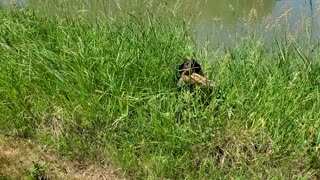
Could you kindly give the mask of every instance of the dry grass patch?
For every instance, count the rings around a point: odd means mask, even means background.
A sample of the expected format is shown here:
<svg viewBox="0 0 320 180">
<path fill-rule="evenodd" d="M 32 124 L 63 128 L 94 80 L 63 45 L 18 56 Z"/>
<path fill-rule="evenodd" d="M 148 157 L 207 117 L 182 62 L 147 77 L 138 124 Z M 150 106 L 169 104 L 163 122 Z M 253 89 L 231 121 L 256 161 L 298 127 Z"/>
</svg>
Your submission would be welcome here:
<svg viewBox="0 0 320 180">
<path fill-rule="evenodd" d="M 23 178 L 27 176 L 37 176 L 41 175 L 51 179 L 119 179 L 119 169 L 115 168 L 109 164 L 105 165 L 97 164 L 93 162 L 85 162 L 71 161 L 59 156 L 55 151 L 49 150 L 45 150 L 41 149 L 38 145 L 33 142 L 19 139 L 8 138 L 0 134 L 0 177 L 17 178 Z"/>
</svg>

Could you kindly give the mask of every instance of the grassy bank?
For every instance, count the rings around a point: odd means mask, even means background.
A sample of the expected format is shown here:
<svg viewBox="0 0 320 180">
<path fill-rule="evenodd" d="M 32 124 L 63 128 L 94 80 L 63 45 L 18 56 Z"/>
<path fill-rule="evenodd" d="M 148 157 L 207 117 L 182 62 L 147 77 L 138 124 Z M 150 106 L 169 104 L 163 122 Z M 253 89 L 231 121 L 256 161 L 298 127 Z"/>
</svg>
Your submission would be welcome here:
<svg viewBox="0 0 320 180">
<path fill-rule="evenodd" d="M 320 161 L 320 78 L 319 49 L 316 48 L 310 56 L 304 56 L 294 43 L 276 41 L 267 52 L 261 39 L 251 39 L 234 45 L 228 53 L 217 53 L 214 61 L 199 53 L 196 55 L 205 68 L 206 76 L 217 80 L 217 86 L 210 95 L 209 103 L 202 103 L 209 95 L 203 90 L 197 90 L 193 94 L 177 90 L 175 80 L 176 68 L 183 58 L 192 55 L 196 49 L 195 45 L 187 32 L 188 28 L 181 20 L 170 17 L 155 18 L 151 15 L 143 20 L 129 15 L 118 22 L 88 22 L 83 19 L 65 19 L 45 18 L 28 11 L 13 11 L 0 13 L 0 131 L 7 135 L 34 139 L 46 147 L 57 149 L 61 155 L 80 160 L 89 159 L 105 163 L 111 161 L 122 169 L 125 176 L 135 178 L 208 178 L 219 177 L 223 178 L 240 177 L 268 178 L 272 177 L 287 178 L 299 177 L 312 178 L 319 177 Z"/>
</svg>

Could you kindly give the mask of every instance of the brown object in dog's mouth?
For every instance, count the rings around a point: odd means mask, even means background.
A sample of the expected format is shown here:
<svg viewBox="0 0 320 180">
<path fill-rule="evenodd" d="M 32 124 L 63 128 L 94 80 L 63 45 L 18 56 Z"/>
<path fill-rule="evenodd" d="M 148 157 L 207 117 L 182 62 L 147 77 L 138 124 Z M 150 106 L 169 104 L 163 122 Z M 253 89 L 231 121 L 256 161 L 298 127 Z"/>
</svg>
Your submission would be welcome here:
<svg viewBox="0 0 320 180">
<path fill-rule="evenodd" d="M 206 79 L 206 78 L 196 73 L 193 73 L 189 76 L 184 73 L 182 73 L 181 76 L 182 79 L 185 83 L 190 84 L 194 84 L 207 87 L 212 87 L 214 86 L 214 82 Z"/>
</svg>

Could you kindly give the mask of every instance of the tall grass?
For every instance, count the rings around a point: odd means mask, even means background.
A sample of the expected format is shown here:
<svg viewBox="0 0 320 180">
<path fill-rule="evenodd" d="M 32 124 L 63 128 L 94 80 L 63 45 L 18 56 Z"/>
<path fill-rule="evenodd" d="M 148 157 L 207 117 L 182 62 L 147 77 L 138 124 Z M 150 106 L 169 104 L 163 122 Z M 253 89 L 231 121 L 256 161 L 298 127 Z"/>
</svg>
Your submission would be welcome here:
<svg viewBox="0 0 320 180">
<path fill-rule="evenodd" d="M 91 159 L 104 163 L 111 161 L 121 168 L 124 175 L 131 178 L 167 178 L 171 179 L 243 178 L 319 178 L 320 160 L 319 148 L 320 144 L 320 78 L 319 49 L 305 60 L 299 53 L 297 44 L 289 44 L 275 40 L 270 52 L 266 52 L 262 39 L 251 38 L 247 41 L 238 43 L 229 51 L 217 56 L 214 62 L 198 52 L 199 60 L 205 68 L 206 76 L 216 80 L 217 86 L 210 92 L 199 88 L 193 92 L 181 91 L 177 89 L 175 80 L 176 68 L 183 58 L 192 55 L 196 49 L 191 37 L 187 34 L 188 28 L 182 20 L 168 16 L 156 18 L 151 15 L 143 19 L 129 15 L 118 22 L 106 22 L 92 23 L 80 18 L 59 19 L 53 18 L 44 18 L 30 11 L 2 11 L 0 15 L 0 130 L 3 134 L 35 139 L 45 146 L 57 149 L 63 155 L 80 160 Z"/>
</svg>

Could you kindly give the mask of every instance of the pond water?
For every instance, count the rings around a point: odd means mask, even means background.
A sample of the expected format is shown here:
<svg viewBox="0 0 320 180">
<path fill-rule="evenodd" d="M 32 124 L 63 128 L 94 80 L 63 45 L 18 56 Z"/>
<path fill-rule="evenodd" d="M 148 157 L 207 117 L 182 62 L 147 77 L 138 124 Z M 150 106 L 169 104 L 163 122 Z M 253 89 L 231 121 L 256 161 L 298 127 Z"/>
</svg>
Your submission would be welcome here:
<svg viewBox="0 0 320 180">
<path fill-rule="evenodd" d="M 1 7 L 9 7 L 13 5 L 22 7 L 26 7 L 37 10 L 46 15 L 60 14 L 74 16 L 80 13 L 98 17 L 104 17 L 115 18 L 119 11 L 134 12 L 148 10 L 155 14 L 160 13 L 165 9 L 193 22 L 192 23 L 193 35 L 196 42 L 201 46 L 213 47 L 218 46 L 228 46 L 240 38 L 244 37 L 242 33 L 250 33 L 263 36 L 267 39 L 271 36 L 278 35 L 280 38 L 282 32 L 289 33 L 289 36 L 301 36 L 305 37 L 311 42 L 318 41 L 320 34 L 320 29 L 319 8 L 320 0 L 200 0 L 196 1 L 192 0 L 83 0 L 79 1 L 57 0 L 0 0 Z"/>
</svg>

